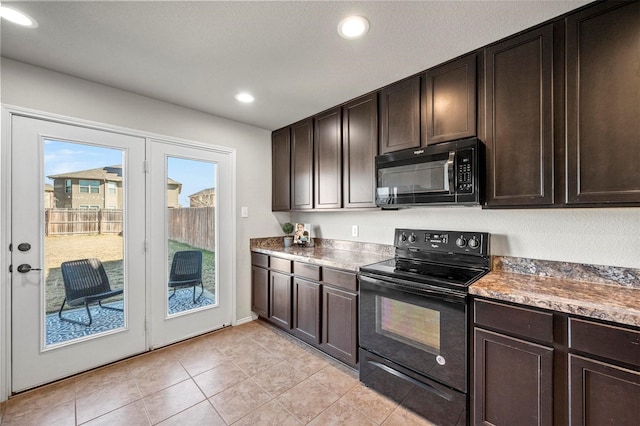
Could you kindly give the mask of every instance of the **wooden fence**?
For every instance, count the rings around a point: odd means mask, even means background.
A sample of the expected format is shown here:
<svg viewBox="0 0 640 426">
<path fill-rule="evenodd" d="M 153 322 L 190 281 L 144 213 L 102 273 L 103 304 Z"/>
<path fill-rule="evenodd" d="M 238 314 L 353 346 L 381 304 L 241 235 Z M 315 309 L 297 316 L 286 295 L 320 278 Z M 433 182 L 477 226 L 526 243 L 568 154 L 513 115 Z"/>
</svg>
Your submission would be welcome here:
<svg viewBox="0 0 640 426">
<path fill-rule="evenodd" d="M 45 209 L 45 235 L 49 236 L 60 235 L 89 234 L 120 234 L 123 229 L 123 213 L 121 209 L 53 209 Z M 196 208 L 167 208 L 168 238 L 201 249 L 215 251 L 215 207 L 200 207 Z"/>
<path fill-rule="evenodd" d="M 215 251 L 215 207 L 198 207 L 196 208 L 186 208 L 168 209 L 168 238 L 201 249 Z"/>
<path fill-rule="evenodd" d="M 50 209 L 45 209 L 45 235 L 49 236 L 58 235 L 89 234 L 118 234 L 122 232 L 123 215 L 121 209 L 62 209 L 52 208 Z"/>
</svg>

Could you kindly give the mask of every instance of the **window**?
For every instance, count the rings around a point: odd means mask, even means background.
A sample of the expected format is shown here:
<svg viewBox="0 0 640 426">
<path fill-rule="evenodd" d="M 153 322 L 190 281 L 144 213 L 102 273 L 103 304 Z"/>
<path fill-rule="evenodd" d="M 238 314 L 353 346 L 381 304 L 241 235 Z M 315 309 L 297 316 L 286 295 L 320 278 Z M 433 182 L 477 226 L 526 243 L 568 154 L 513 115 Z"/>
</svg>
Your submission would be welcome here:
<svg viewBox="0 0 640 426">
<path fill-rule="evenodd" d="M 99 193 L 99 185 L 100 185 L 99 181 L 95 180 L 81 180 L 83 179 L 79 180 L 79 192 L 82 193 Z"/>
<path fill-rule="evenodd" d="M 111 194 L 116 194 L 116 183 L 114 182 L 108 182 L 108 193 Z"/>
<path fill-rule="evenodd" d="M 65 193 L 70 193 L 72 192 L 72 188 L 71 179 L 66 179 L 65 182 Z"/>
</svg>

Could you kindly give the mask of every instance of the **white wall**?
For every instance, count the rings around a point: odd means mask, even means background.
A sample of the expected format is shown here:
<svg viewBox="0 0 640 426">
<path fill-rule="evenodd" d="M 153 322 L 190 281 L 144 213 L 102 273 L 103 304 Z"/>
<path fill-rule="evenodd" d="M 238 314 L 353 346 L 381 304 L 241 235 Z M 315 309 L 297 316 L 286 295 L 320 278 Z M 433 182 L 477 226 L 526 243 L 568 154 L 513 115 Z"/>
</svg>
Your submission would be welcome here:
<svg viewBox="0 0 640 426">
<path fill-rule="evenodd" d="M 478 207 L 432 207 L 390 211 L 366 211 L 342 213 L 331 212 L 321 213 L 296 213 L 291 216 L 292 222 L 312 223 L 316 237 L 393 244 L 394 229 L 404 227 L 421 229 L 478 231 L 491 233 L 491 254 L 570 262 L 640 268 L 640 208 L 519 209 L 515 210 L 483 210 Z M 351 237 L 351 225 L 359 225 L 359 237 Z"/>
<path fill-rule="evenodd" d="M 236 273 L 237 287 L 236 320 L 250 317 L 250 263 L 249 238 L 282 234 L 277 218 L 271 213 L 271 147 L 269 131 L 235 122 L 73 77 L 3 58 L 0 67 L 1 99 L 2 103 L 121 127 L 204 143 L 208 143 L 236 149 L 237 176 L 236 215 L 237 247 L 225 247 L 225 241 L 221 242 L 222 249 L 232 249 L 236 251 L 237 267 Z M 240 206 L 246 206 L 249 210 L 249 218 L 240 218 Z"/>
</svg>

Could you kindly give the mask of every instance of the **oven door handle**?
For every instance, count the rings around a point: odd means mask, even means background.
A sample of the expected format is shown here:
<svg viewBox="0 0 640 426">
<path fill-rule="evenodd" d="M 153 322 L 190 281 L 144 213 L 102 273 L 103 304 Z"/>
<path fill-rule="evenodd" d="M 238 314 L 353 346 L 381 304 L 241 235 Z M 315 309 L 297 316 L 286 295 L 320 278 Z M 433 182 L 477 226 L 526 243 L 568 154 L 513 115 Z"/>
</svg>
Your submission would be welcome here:
<svg viewBox="0 0 640 426">
<path fill-rule="evenodd" d="M 422 287 L 418 290 L 414 290 L 411 286 L 407 285 L 407 286 L 402 285 L 403 280 L 399 279 L 395 279 L 391 281 L 360 274 L 359 278 L 362 290 L 362 283 L 368 284 L 382 290 L 387 289 L 405 292 L 410 292 L 414 294 L 424 295 L 426 294 L 431 297 L 456 303 L 461 303 L 465 304 L 467 301 L 467 294 L 449 291 L 444 288 L 435 287 L 431 286 L 427 287 Z"/>
<path fill-rule="evenodd" d="M 368 363 L 378 368 L 399 378 L 409 382 L 417 386 L 442 398 L 448 401 L 453 401 L 454 396 L 436 388 L 426 383 L 417 380 L 407 375 L 388 366 L 378 362 L 369 360 Z"/>
</svg>

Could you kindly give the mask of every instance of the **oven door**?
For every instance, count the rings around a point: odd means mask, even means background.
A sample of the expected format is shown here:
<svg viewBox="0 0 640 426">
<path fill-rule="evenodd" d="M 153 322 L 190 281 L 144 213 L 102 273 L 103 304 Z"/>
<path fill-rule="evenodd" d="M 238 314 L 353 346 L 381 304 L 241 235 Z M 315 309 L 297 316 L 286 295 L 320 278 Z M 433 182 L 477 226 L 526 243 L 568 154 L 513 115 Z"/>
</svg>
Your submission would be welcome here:
<svg viewBox="0 0 640 426">
<path fill-rule="evenodd" d="M 391 280 L 360 274 L 360 303 L 359 307 L 360 347 L 368 351 L 388 359 L 397 364 L 465 393 L 467 389 L 467 295 L 447 292 L 437 288 L 418 290 L 409 283 L 398 280 Z"/>
</svg>

